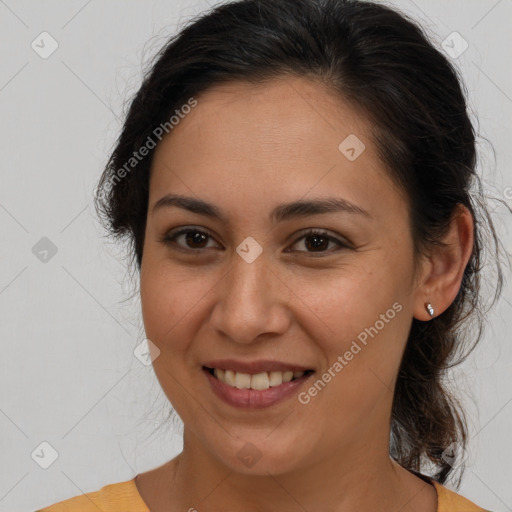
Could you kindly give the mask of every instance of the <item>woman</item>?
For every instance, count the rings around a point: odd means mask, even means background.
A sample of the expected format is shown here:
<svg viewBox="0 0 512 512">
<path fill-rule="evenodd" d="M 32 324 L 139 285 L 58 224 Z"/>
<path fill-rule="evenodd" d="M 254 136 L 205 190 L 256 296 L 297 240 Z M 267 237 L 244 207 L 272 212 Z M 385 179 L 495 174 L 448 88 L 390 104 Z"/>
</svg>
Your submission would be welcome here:
<svg viewBox="0 0 512 512">
<path fill-rule="evenodd" d="M 128 236 L 139 274 L 142 313 L 154 370 L 165 394 L 184 423 L 184 451 L 163 466 L 41 510 L 100 511 L 335 511 L 468 512 L 485 510 L 443 485 L 458 466 L 467 438 L 464 414 L 442 384 L 443 373 L 468 340 L 459 327 L 478 313 L 483 228 L 487 219 L 497 249 L 492 219 L 476 215 L 475 136 L 456 71 L 416 25 L 390 8 L 369 2 L 334 0 L 244 0 L 219 6 L 184 29 L 163 48 L 132 103 L 120 137 L 98 187 L 97 208 L 114 236 Z M 430 464 L 432 476 L 421 473 Z"/>
</svg>

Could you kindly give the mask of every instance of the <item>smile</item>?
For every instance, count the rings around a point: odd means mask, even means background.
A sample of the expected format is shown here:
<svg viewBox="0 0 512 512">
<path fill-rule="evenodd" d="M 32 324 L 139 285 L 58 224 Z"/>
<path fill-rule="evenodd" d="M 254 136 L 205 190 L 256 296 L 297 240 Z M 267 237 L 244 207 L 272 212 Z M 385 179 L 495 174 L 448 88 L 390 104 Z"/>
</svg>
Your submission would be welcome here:
<svg viewBox="0 0 512 512">
<path fill-rule="evenodd" d="M 256 409 L 268 407 L 282 401 L 286 398 L 295 395 L 314 372 L 313 370 L 297 371 L 279 371 L 259 372 L 253 374 L 203 366 L 203 371 L 215 395 L 225 403 L 237 408 Z"/>
<path fill-rule="evenodd" d="M 233 388 L 242 389 L 264 390 L 273 387 L 279 386 L 284 383 L 289 382 L 300 378 L 313 370 L 301 371 L 287 371 L 283 372 L 279 371 L 262 372 L 255 374 L 244 373 L 231 370 L 226 370 L 218 368 L 208 368 L 209 372 L 222 382 Z"/>
</svg>

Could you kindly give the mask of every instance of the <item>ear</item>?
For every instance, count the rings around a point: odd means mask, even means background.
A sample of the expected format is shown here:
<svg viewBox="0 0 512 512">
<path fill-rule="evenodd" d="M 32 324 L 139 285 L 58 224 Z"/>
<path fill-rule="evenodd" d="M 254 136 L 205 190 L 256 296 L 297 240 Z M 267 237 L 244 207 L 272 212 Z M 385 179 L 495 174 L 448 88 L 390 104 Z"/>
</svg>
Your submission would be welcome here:
<svg viewBox="0 0 512 512">
<path fill-rule="evenodd" d="M 434 308 L 434 316 L 438 316 L 452 304 L 459 291 L 464 271 L 472 253 L 474 240 L 473 232 L 474 228 L 473 216 L 467 207 L 458 204 L 452 217 L 448 232 L 442 240 L 447 246 L 432 246 L 429 256 L 422 262 L 421 277 L 415 290 L 414 309 L 414 318 L 423 321 L 427 321 L 432 319 L 424 304 L 430 302 Z"/>
</svg>

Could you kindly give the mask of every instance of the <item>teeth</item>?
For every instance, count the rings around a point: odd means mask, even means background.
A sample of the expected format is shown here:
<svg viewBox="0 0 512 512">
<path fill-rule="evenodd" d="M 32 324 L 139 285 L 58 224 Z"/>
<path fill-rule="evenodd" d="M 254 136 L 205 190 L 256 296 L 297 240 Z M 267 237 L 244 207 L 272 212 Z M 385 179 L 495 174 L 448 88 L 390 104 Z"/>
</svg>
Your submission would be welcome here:
<svg viewBox="0 0 512 512">
<path fill-rule="evenodd" d="M 283 382 L 288 382 L 292 380 L 294 376 L 294 372 L 292 371 L 287 371 L 282 373 L 283 377 L 282 378 Z"/>
<path fill-rule="evenodd" d="M 273 371 L 269 372 L 269 385 L 273 387 L 282 384 L 283 376 L 282 372 L 276 371 Z"/>
<path fill-rule="evenodd" d="M 260 390 L 268 389 L 270 386 L 269 376 L 267 372 L 264 372 L 250 376 L 249 375 L 250 381 L 250 388 Z"/>
<path fill-rule="evenodd" d="M 240 389 L 245 389 L 264 390 L 270 387 L 274 387 L 301 377 L 306 373 L 302 371 L 287 371 L 283 372 L 277 371 L 263 372 L 253 375 L 215 368 L 213 372 L 216 378 L 232 387 Z"/>
<path fill-rule="evenodd" d="M 234 372 L 230 370 L 226 370 L 224 373 L 224 382 L 229 385 L 233 387 L 235 387 L 235 372 Z"/>
<path fill-rule="evenodd" d="M 251 375 L 236 372 L 235 375 L 234 385 L 236 388 L 243 389 L 250 389 L 251 387 Z"/>
</svg>

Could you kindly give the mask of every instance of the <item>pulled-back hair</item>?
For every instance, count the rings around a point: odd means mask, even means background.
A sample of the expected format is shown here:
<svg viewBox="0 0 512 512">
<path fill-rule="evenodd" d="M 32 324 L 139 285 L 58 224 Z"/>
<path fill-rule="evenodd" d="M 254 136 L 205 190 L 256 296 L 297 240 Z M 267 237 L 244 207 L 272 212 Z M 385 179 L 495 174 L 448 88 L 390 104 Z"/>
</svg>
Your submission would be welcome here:
<svg viewBox="0 0 512 512">
<path fill-rule="evenodd" d="M 241 0 L 218 5 L 195 19 L 169 40 L 156 56 L 129 108 L 122 131 L 97 187 L 95 205 L 100 217 L 113 237 L 128 239 L 131 258 L 140 272 L 148 204 L 149 178 L 153 152 L 127 170 L 126 164 L 137 150 L 147 144 L 157 127 L 167 123 L 175 111 L 215 85 L 236 80 L 256 83 L 287 76 L 307 77 L 320 82 L 366 117 L 372 127 L 372 141 L 386 170 L 408 199 L 416 263 L 433 245 L 443 245 L 442 239 L 459 204 L 468 208 L 474 218 L 474 246 L 455 300 L 444 312 L 427 322 L 413 320 L 396 383 L 391 422 L 390 455 L 405 468 L 419 472 L 427 464 L 434 467 L 432 477 L 443 484 L 455 465 L 442 454 L 453 442 L 464 448 L 467 442 L 467 426 L 463 410 L 444 382 L 447 369 L 465 359 L 481 337 L 484 317 L 480 287 L 484 242 L 495 244 L 487 251 L 497 257 L 497 284 L 493 304 L 501 292 L 503 278 L 498 256 L 500 243 L 485 204 L 481 182 L 476 171 L 477 160 L 474 128 L 468 116 L 464 85 L 457 71 L 441 51 L 437 50 L 420 27 L 404 15 L 384 5 L 363 1 L 345 0 Z"/>
</svg>

